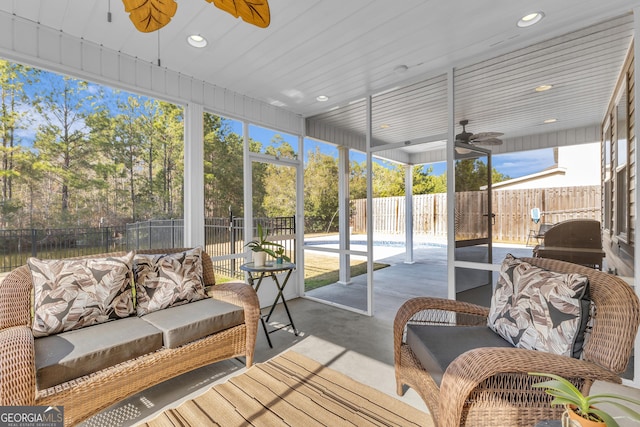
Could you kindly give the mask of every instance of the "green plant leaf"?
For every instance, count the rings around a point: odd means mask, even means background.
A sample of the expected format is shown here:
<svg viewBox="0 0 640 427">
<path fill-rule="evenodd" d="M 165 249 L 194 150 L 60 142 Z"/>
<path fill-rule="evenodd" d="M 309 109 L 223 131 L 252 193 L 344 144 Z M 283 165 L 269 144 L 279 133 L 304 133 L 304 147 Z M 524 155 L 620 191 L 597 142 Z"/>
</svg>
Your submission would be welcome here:
<svg viewBox="0 0 640 427">
<path fill-rule="evenodd" d="M 639 413 L 619 402 L 631 403 L 640 406 L 640 400 L 634 399 L 626 396 L 608 393 L 585 396 L 571 383 L 564 378 L 553 374 L 529 372 L 529 375 L 542 376 L 552 378 L 552 380 L 541 382 L 531 386 L 535 388 L 546 388 L 546 393 L 556 398 L 550 403 L 554 405 L 561 404 L 570 404 L 575 406 L 580 416 L 589 419 L 590 416 L 596 416 L 605 421 L 607 427 L 618 427 L 618 424 L 613 417 L 601 409 L 596 406 L 604 403 L 613 405 L 623 411 L 633 419 L 640 421 L 640 413 Z"/>
<path fill-rule="evenodd" d="M 590 408 L 590 413 L 596 414 L 601 420 L 605 422 L 606 426 L 607 427 L 619 427 L 619 425 L 616 420 L 607 413 L 599 409 L 595 408 Z"/>
</svg>

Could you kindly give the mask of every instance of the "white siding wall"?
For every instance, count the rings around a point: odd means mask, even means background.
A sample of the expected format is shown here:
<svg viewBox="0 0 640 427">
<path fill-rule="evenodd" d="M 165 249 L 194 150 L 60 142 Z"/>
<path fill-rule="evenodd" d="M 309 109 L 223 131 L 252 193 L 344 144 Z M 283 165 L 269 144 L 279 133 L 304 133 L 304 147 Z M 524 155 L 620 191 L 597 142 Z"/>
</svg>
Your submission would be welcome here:
<svg viewBox="0 0 640 427">
<path fill-rule="evenodd" d="M 0 57 L 48 70 L 95 82 L 184 105 L 191 103 L 202 105 L 207 110 L 227 117 L 247 120 L 255 124 L 297 135 L 303 134 L 304 120 L 299 116 L 283 109 L 195 79 L 141 60 L 105 48 L 99 45 L 82 40 L 5 13 L 0 13 Z"/>
</svg>

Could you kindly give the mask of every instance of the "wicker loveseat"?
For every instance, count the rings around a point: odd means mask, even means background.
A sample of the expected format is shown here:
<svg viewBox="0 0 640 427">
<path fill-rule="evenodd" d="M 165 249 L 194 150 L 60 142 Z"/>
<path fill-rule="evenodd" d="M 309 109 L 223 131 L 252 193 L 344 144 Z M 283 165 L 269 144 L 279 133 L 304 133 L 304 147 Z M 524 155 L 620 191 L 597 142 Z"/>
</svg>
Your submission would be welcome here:
<svg viewBox="0 0 640 427">
<path fill-rule="evenodd" d="M 105 408 L 129 396 L 168 379 L 217 361 L 244 356 L 247 368 L 252 365 L 259 317 L 259 302 L 255 292 L 248 284 L 237 282 L 216 284 L 211 258 L 202 251 L 202 275 L 205 287 L 204 299 L 159 310 L 147 316 L 157 315 L 155 324 L 144 321 L 136 315 L 41 338 L 34 338 L 32 327 L 32 272 L 27 265 L 15 269 L 0 283 L 0 405 L 29 405 L 64 406 L 65 425 L 74 425 Z M 122 353 L 137 352 L 150 339 L 131 341 L 142 330 L 155 328 L 160 330 L 151 334 L 155 346 L 152 351 L 120 361 L 112 366 L 104 366 L 78 377 L 53 385 L 57 375 L 70 375 L 66 370 L 78 367 L 62 364 L 49 368 L 49 380 L 45 387 L 39 386 L 43 369 L 39 364 L 47 363 L 46 359 L 68 357 L 76 352 L 76 347 L 84 347 L 87 341 L 96 341 L 98 346 L 109 339 L 106 335 L 120 333 L 121 339 L 129 341 L 110 353 L 90 353 L 84 356 L 84 364 L 95 367 L 105 363 L 104 358 L 123 359 Z M 137 251 L 137 254 L 174 254 L 188 249 Z M 72 259 L 124 256 L 123 252 Z M 199 328 L 200 337 L 190 338 L 193 330 Z M 64 338 L 68 333 L 86 335 L 74 338 Z M 44 346 L 38 344 L 44 339 L 55 340 Z M 206 319 L 210 311 L 215 312 L 215 320 Z M 87 337 L 86 332 L 94 333 L 95 338 Z M 110 332 L 105 334 L 101 328 L 110 328 Z M 216 322 L 214 331 L 211 322 Z"/>
<path fill-rule="evenodd" d="M 587 393 L 594 381 L 601 380 L 621 383 L 620 375 L 627 367 L 640 321 L 640 304 L 632 288 L 618 277 L 589 268 L 557 260 L 538 258 L 521 258 L 522 261 L 552 272 L 581 274 L 588 276 L 591 299 L 595 308 L 591 315 L 581 359 L 541 351 L 518 348 L 494 338 L 487 339 L 489 308 L 453 300 L 423 297 L 408 300 L 398 311 L 394 323 L 394 350 L 397 393 L 402 396 L 405 384 L 414 389 L 426 403 L 436 425 L 440 427 L 469 426 L 531 426 L 544 419 L 559 419 L 564 408 L 550 405 L 550 398 L 543 390 L 531 388 L 532 383 L 540 382 L 541 378 L 528 375 L 529 371 L 551 373 L 566 377 Z M 430 328 L 441 331 L 438 338 L 422 343 L 423 347 L 407 344 L 408 329 L 417 327 Z M 440 358 L 440 365 L 430 359 L 436 352 Z M 432 355 L 418 354 L 432 351 Z"/>
</svg>

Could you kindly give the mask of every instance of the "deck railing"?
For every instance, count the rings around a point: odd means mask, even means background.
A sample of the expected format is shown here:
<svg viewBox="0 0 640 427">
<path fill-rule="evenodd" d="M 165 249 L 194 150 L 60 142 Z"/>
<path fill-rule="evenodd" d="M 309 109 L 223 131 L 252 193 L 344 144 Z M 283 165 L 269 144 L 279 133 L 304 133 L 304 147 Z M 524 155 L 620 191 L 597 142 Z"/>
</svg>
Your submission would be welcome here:
<svg viewBox="0 0 640 427">
<path fill-rule="evenodd" d="M 105 227 L 101 228 L 36 229 L 0 230 L 0 271 L 6 272 L 25 264 L 29 257 L 36 257 L 44 259 L 54 259 L 120 251 L 126 249 L 126 242 L 123 237 L 125 231 L 123 227 Z"/>
<path fill-rule="evenodd" d="M 184 247 L 184 223 L 182 219 L 169 219 L 167 220 L 152 220 L 128 224 L 122 227 L 58 229 L 38 229 L 0 230 L 0 272 L 7 272 L 26 263 L 28 257 L 36 257 L 44 259 L 55 259 L 112 252 L 147 249 Z M 228 277 L 242 278 L 243 274 L 239 268 L 244 261 L 244 219 L 239 217 L 205 219 L 205 250 L 213 259 L 216 273 Z M 253 226 L 255 236 L 258 222 L 268 231 L 270 239 L 285 245 L 285 254 L 295 261 L 295 217 L 276 217 L 274 218 L 255 218 Z"/>
</svg>

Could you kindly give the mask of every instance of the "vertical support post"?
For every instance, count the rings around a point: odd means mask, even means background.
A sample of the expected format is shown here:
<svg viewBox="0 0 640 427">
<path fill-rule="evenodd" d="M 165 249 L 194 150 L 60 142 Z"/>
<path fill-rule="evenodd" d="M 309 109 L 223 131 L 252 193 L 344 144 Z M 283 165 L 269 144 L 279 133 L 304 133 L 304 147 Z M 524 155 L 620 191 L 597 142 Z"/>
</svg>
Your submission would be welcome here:
<svg viewBox="0 0 640 427">
<path fill-rule="evenodd" d="M 339 206 L 339 247 L 340 251 L 339 258 L 339 283 L 346 285 L 351 283 L 350 268 L 350 255 L 346 252 L 350 249 L 349 208 L 349 152 L 347 147 L 341 146 L 338 149 L 339 160 L 338 158 L 339 188 L 338 187 Z"/>
<path fill-rule="evenodd" d="M 250 153 L 249 124 L 245 120 L 243 123 L 243 160 L 244 204 L 244 219 L 243 242 L 250 242 L 253 238 L 253 186 L 252 161 L 250 157 Z M 249 249 L 246 253 L 246 261 L 250 262 L 251 252 Z M 247 275 L 245 272 L 245 278 Z"/>
<path fill-rule="evenodd" d="M 404 165 L 405 173 L 405 259 L 405 263 L 410 264 L 414 264 L 413 241 L 413 237 L 414 233 L 413 226 L 413 173 L 412 175 L 413 165 Z"/>
<path fill-rule="evenodd" d="M 640 86 L 638 83 L 640 76 L 640 7 L 636 7 L 633 11 L 634 17 L 634 49 L 633 53 L 634 57 L 634 77 L 635 81 L 634 88 L 634 107 L 635 123 L 639 123 L 640 99 Z M 640 174 L 640 156 L 638 152 L 638 129 L 636 126 L 636 146 L 634 150 L 634 175 L 636 182 L 634 186 L 637 192 L 638 185 L 637 181 Z M 633 383 L 637 388 L 640 384 L 640 360 L 635 359 L 634 364 L 634 370 Z M 637 278 L 640 273 L 640 254 L 638 254 L 638 248 L 635 248 L 634 263 L 634 276 L 637 284 Z M 637 234 L 640 229 L 640 207 L 638 203 L 634 203 L 634 210 L 635 229 Z M 635 354 L 637 355 L 640 350 L 640 335 L 636 335 L 635 344 Z M 635 292 L 640 298 L 640 287 L 635 286 Z"/>
<path fill-rule="evenodd" d="M 34 227 L 31 230 L 31 249 L 32 257 L 37 257 L 37 231 Z"/>
<path fill-rule="evenodd" d="M 233 212 L 229 204 L 229 224 L 228 228 L 229 232 L 230 250 L 230 254 L 235 254 L 236 240 L 235 242 L 236 232 L 234 226 L 234 221 Z M 231 257 L 231 265 L 230 272 L 232 277 L 235 273 L 236 267 L 236 259 Z"/>
<path fill-rule="evenodd" d="M 183 246 L 188 247 L 204 246 L 204 166 L 203 162 L 204 154 L 203 140 L 204 136 L 203 105 L 189 103 L 185 108 L 184 157 L 184 238 Z"/>
<path fill-rule="evenodd" d="M 294 261 L 298 267 L 295 272 L 295 276 L 297 285 L 297 295 L 302 296 L 305 294 L 304 266 L 304 235 L 305 231 L 304 226 L 304 156 L 300 154 L 304 153 L 304 136 L 306 133 L 306 127 L 304 119 L 302 122 L 303 127 L 301 133 L 298 137 L 298 153 L 300 153 L 298 157 L 299 164 L 296 170 L 296 213 L 293 225 L 292 224 L 295 235 L 294 246 Z"/>
<path fill-rule="evenodd" d="M 456 299 L 455 270 L 455 188 L 455 123 L 454 88 L 454 70 L 452 67 L 447 74 L 448 104 L 447 108 L 448 114 L 448 132 L 446 152 L 447 162 L 447 266 L 448 288 L 448 299 Z"/>
<path fill-rule="evenodd" d="M 172 248 L 176 247 L 175 244 L 175 221 L 172 217 L 171 222 L 170 232 L 171 234 L 171 246 Z M 184 221 L 183 223 L 183 228 L 184 226 Z"/>
<path fill-rule="evenodd" d="M 369 94 L 366 101 L 366 162 L 367 172 L 366 183 L 367 189 L 366 210 L 368 214 L 366 220 L 367 250 L 367 314 L 372 317 L 374 306 L 374 287 L 373 274 L 374 270 L 373 253 L 373 201 L 372 176 L 373 172 L 372 159 L 372 98 Z"/>
</svg>

